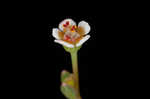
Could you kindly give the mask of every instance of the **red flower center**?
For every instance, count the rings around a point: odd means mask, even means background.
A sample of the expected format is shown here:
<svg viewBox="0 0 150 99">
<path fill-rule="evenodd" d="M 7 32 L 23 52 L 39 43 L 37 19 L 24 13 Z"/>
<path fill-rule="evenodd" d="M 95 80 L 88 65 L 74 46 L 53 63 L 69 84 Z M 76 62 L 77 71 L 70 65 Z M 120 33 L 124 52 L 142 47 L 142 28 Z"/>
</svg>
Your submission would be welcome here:
<svg viewBox="0 0 150 99">
<path fill-rule="evenodd" d="M 78 34 L 76 30 L 77 28 L 77 26 L 75 25 L 70 24 L 69 21 L 66 21 L 63 25 L 64 29 L 64 33 L 65 33 L 63 37 L 63 41 L 64 40 L 68 42 L 73 44 L 77 43 L 80 39 L 81 38 L 82 38 L 80 34 Z"/>
<path fill-rule="evenodd" d="M 64 39 L 68 41 L 72 39 L 71 38 L 69 35 L 65 35 Z"/>
</svg>

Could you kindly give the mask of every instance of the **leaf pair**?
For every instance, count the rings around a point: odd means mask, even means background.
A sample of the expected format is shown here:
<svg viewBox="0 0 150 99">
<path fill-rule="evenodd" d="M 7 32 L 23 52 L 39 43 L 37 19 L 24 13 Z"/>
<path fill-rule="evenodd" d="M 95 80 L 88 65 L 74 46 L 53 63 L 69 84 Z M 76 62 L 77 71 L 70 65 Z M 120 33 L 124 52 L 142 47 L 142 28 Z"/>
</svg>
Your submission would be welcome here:
<svg viewBox="0 0 150 99">
<path fill-rule="evenodd" d="M 76 99 L 77 95 L 77 92 L 74 87 L 75 82 L 74 84 L 74 79 L 73 74 L 69 73 L 69 72 L 64 70 L 63 72 L 62 70 L 61 77 L 61 83 L 62 81 L 61 87 L 61 91 L 64 95 L 65 96 L 69 99 Z"/>
</svg>

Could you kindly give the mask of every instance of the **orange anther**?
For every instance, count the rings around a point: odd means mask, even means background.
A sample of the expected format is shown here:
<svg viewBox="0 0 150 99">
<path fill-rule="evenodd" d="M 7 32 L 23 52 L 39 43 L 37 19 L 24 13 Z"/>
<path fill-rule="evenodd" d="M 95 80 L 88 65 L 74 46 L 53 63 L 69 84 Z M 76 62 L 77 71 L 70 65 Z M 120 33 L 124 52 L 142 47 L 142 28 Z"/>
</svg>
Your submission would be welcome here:
<svg viewBox="0 0 150 99">
<path fill-rule="evenodd" d="M 71 31 L 73 31 L 78 27 L 74 25 L 73 27 L 72 25 Z"/>
</svg>

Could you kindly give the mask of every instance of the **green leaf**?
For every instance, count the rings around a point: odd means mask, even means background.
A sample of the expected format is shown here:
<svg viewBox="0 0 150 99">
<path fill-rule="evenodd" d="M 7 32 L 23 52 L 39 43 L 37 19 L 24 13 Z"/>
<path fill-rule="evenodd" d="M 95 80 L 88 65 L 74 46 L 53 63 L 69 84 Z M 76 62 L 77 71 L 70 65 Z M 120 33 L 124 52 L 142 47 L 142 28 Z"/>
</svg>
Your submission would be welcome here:
<svg viewBox="0 0 150 99">
<path fill-rule="evenodd" d="M 61 91 L 64 95 L 66 98 L 71 99 L 76 99 L 76 92 L 74 88 L 64 83 L 61 85 Z"/>
<path fill-rule="evenodd" d="M 64 82 L 65 79 L 71 75 L 71 73 L 67 72 L 69 71 L 63 70 L 61 73 L 61 82 Z"/>
<path fill-rule="evenodd" d="M 72 74 L 65 70 L 63 70 L 61 74 L 61 82 L 64 83 L 65 83 L 73 87 L 74 87 L 74 83 L 73 74 Z"/>
</svg>

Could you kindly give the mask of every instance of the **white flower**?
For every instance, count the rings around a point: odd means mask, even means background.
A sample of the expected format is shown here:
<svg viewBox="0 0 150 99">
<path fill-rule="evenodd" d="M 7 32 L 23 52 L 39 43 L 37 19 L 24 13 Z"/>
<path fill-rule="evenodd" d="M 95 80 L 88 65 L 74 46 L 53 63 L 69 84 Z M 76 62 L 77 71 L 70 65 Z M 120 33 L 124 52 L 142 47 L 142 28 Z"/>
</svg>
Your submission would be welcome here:
<svg viewBox="0 0 150 99">
<path fill-rule="evenodd" d="M 86 41 L 90 38 L 90 35 L 86 35 L 90 32 L 90 27 L 88 23 L 84 21 L 79 22 L 78 27 L 76 24 L 72 19 L 66 19 L 62 21 L 59 25 L 59 29 L 57 28 L 53 28 L 52 33 L 53 37 L 57 38 L 56 39 L 55 42 L 63 45 L 64 46 L 71 48 L 80 46 Z"/>
</svg>

